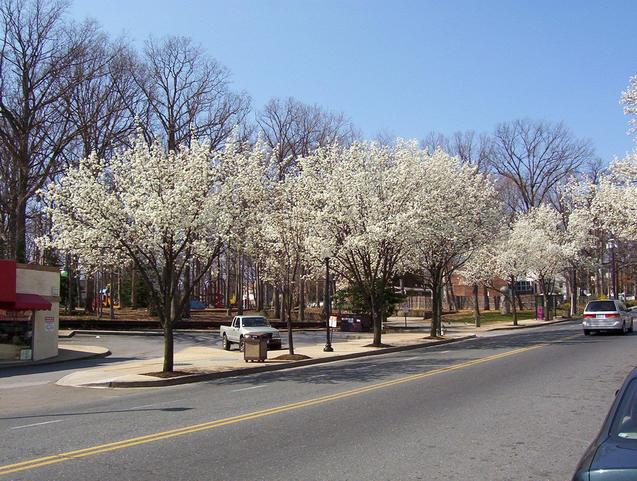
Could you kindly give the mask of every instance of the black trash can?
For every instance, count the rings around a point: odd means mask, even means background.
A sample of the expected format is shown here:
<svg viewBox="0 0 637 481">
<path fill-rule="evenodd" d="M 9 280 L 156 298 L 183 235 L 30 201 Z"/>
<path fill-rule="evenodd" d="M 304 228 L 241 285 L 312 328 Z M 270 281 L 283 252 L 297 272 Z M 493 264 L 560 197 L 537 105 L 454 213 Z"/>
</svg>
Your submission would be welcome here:
<svg viewBox="0 0 637 481">
<path fill-rule="evenodd" d="M 268 334 L 250 334 L 245 336 L 244 337 L 244 362 L 252 361 L 263 362 L 267 359 L 267 354 Z"/>
<path fill-rule="evenodd" d="M 344 332 L 370 332 L 372 329 L 371 319 L 367 316 L 362 314 L 348 314 L 344 313 L 339 316 L 340 324 L 340 330 Z"/>
</svg>

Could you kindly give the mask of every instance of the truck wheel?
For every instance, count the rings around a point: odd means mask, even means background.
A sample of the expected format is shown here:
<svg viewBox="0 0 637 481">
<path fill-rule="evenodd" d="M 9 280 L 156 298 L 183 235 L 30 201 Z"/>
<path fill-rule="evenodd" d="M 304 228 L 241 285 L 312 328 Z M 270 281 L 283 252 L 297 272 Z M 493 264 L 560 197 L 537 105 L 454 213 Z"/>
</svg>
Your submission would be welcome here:
<svg viewBox="0 0 637 481">
<path fill-rule="evenodd" d="M 239 342 L 239 348 L 240 352 L 243 352 L 245 348 L 245 344 L 243 336 L 241 336 Z"/>
<path fill-rule="evenodd" d="M 231 344 L 228 340 L 226 334 L 224 334 L 222 340 L 222 346 L 224 350 L 229 351 L 231 348 Z"/>
</svg>

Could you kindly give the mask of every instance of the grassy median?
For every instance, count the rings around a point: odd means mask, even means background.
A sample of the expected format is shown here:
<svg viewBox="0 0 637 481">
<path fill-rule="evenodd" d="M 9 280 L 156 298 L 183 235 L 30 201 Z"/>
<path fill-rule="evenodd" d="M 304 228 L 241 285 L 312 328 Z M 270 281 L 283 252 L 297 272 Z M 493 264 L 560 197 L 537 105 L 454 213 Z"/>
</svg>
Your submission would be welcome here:
<svg viewBox="0 0 637 481">
<path fill-rule="evenodd" d="M 513 315 L 504 315 L 497 311 L 490 310 L 480 312 L 481 325 L 502 322 L 507 323 L 513 323 Z M 464 310 L 451 314 L 445 314 L 443 317 L 445 322 L 465 324 L 475 324 L 473 310 Z M 518 312 L 518 320 L 531 319 L 535 318 L 535 310 L 523 310 Z"/>
</svg>

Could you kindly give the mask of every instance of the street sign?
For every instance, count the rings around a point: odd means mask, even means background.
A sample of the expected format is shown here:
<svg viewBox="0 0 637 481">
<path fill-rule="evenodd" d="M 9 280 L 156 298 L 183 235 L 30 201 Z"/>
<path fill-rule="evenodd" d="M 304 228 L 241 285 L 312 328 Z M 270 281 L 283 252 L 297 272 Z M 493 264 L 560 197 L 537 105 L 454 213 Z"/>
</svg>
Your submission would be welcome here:
<svg viewBox="0 0 637 481">
<path fill-rule="evenodd" d="M 337 316 L 330 316 L 329 321 L 329 326 L 335 328 L 337 327 Z"/>
<path fill-rule="evenodd" d="M 409 304 L 407 303 L 403 303 L 402 306 L 402 312 L 405 316 L 409 311 Z"/>
</svg>

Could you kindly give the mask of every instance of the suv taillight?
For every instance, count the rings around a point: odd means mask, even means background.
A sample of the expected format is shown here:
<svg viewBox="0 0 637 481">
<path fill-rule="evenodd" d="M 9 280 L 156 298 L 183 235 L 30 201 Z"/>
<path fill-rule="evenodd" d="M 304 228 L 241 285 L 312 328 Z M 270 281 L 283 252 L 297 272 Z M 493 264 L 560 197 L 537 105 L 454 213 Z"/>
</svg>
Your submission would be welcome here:
<svg viewBox="0 0 637 481">
<path fill-rule="evenodd" d="M 606 314 L 606 318 L 619 318 L 620 316 L 620 314 L 618 313 L 608 313 L 610 314 Z"/>
<path fill-rule="evenodd" d="M 587 318 L 594 318 L 597 316 L 594 314 L 584 314 L 584 316 L 582 317 Z"/>
</svg>

